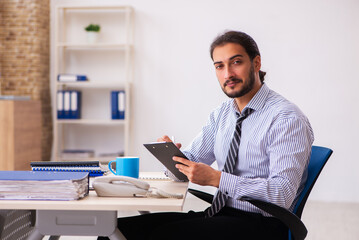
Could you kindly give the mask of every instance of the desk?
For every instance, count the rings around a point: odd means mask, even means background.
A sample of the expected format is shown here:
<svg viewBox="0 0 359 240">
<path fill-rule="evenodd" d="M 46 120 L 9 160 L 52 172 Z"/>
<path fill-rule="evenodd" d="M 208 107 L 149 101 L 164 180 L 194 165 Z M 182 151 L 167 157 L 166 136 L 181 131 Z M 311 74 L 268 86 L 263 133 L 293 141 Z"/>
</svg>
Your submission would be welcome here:
<svg viewBox="0 0 359 240">
<path fill-rule="evenodd" d="M 40 240 L 46 235 L 59 236 L 63 235 L 76 236 L 108 236 L 112 240 L 124 240 L 126 239 L 117 228 L 117 210 L 130 211 L 182 211 L 188 185 L 188 182 L 177 182 L 165 180 L 164 181 L 156 180 L 147 180 L 151 187 L 156 187 L 163 190 L 174 193 L 181 193 L 185 196 L 183 199 L 148 198 L 142 197 L 126 198 L 98 197 L 94 191 L 90 191 L 90 195 L 78 201 L 26 201 L 20 200 L 18 201 L 0 200 L 0 209 L 25 209 L 36 210 L 36 224 L 34 230 L 28 239 L 31 240 Z"/>
</svg>

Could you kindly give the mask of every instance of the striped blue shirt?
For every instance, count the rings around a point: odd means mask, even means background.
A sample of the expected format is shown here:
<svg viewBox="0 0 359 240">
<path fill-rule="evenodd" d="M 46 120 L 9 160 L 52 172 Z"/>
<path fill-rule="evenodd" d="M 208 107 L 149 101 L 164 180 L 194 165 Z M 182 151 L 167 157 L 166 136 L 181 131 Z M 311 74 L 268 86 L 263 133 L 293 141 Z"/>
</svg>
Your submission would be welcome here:
<svg viewBox="0 0 359 240">
<path fill-rule="evenodd" d="M 229 196 L 226 206 L 247 211 L 261 213 L 266 216 L 270 216 L 249 203 L 235 199 L 244 196 L 248 196 L 267 201 L 292 210 L 303 187 L 307 177 L 307 167 L 311 152 L 311 148 L 314 138 L 312 129 L 308 120 L 298 107 L 267 87 L 265 83 L 251 100 L 245 108 L 250 108 L 255 111 L 242 122 L 242 132 L 237 161 L 233 173 L 222 173 L 218 190 Z M 217 160 L 218 170 L 223 170 L 235 128 L 236 120 L 239 112 L 234 99 L 229 99 L 211 113 L 208 121 L 199 134 L 183 152 L 191 161 L 204 163 L 210 165 Z"/>
</svg>

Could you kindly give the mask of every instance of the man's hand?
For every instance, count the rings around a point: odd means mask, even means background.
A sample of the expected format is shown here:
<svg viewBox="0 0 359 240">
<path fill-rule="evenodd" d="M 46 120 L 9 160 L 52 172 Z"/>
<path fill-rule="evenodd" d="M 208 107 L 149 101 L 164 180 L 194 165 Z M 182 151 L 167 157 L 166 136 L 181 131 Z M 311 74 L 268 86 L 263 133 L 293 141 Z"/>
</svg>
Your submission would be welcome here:
<svg viewBox="0 0 359 240">
<path fill-rule="evenodd" d="M 183 158 L 177 157 L 173 157 L 173 160 L 183 164 L 176 164 L 176 168 L 181 172 L 186 175 L 189 180 L 193 183 L 198 184 L 204 186 L 213 186 L 218 188 L 220 183 L 221 171 L 216 170 L 206 164 L 193 162 L 189 160 Z"/>
<path fill-rule="evenodd" d="M 157 142 L 172 142 L 172 140 L 166 135 L 165 135 L 162 137 L 157 139 Z M 180 149 L 182 145 L 179 143 L 174 143 L 177 147 L 178 148 Z"/>
</svg>

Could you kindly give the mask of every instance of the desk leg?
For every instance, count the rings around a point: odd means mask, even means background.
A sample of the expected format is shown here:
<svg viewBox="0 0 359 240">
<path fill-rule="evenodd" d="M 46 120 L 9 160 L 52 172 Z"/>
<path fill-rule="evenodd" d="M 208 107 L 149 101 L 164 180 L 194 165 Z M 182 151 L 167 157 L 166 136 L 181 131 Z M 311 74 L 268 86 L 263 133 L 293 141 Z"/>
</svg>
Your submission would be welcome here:
<svg viewBox="0 0 359 240">
<path fill-rule="evenodd" d="M 112 240 L 127 240 L 117 228 L 117 211 L 91 211 L 69 210 L 36 210 L 36 222 L 34 231 L 28 239 L 31 240 L 41 240 L 46 235 L 60 236 L 64 235 L 71 236 L 108 236 Z"/>
<path fill-rule="evenodd" d="M 28 236 L 27 240 L 42 240 L 44 236 L 44 235 L 39 232 L 38 229 L 34 228 L 34 229 L 30 235 Z"/>
<path fill-rule="evenodd" d="M 50 236 L 48 240 L 59 240 L 60 238 L 60 236 Z"/>
<path fill-rule="evenodd" d="M 125 236 L 119 231 L 120 230 L 116 228 L 114 232 L 109 236 L 108 236 L 110 240 L 126 240 Z"/>
</svg>

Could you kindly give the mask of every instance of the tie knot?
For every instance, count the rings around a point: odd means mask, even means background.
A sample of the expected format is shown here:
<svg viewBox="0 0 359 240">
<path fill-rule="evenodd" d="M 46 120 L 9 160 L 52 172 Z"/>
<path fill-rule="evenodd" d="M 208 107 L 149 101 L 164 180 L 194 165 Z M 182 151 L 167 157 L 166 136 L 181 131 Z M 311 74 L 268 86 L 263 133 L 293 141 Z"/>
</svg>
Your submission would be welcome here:
<svg viewBox="0 0 359 240">
<path fill-rule="evenodd" d="M 246 108 L 241 115 L 242 116 L 247 116 L 251 114 L 254 110 L 255 109 L 250 108 Z"/>
<path fill-rule="evenodd" d="M 237 122 L 237 124 L 240 123 L 251 114 L 254 110 L 250 108 L 246 108 L 238 117 Z"/>
</svg>

